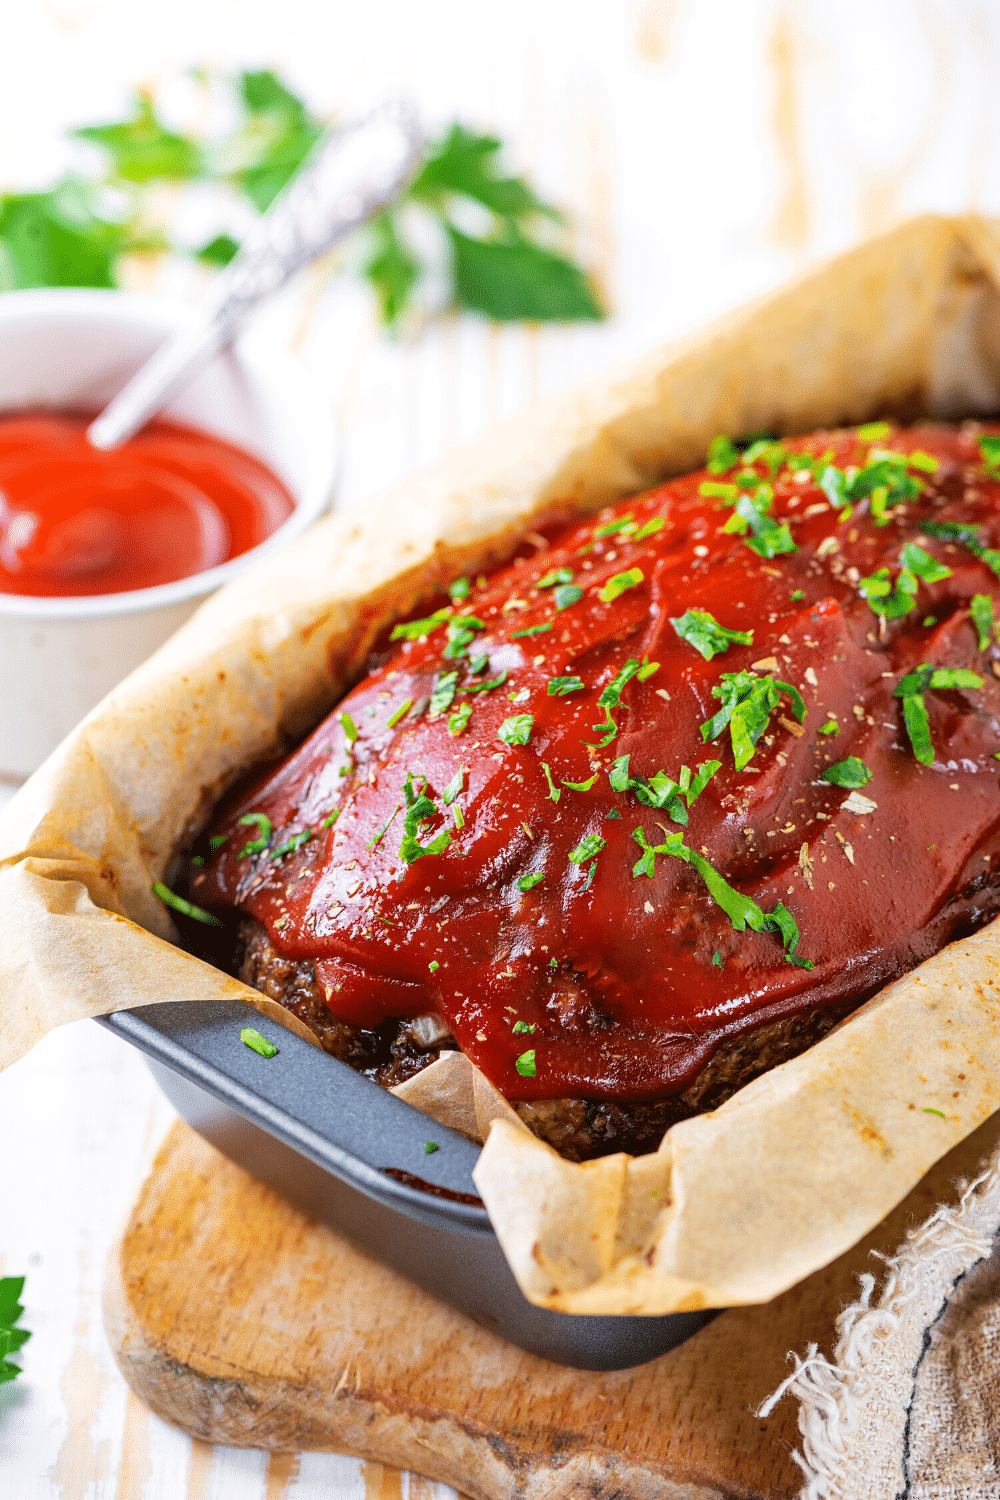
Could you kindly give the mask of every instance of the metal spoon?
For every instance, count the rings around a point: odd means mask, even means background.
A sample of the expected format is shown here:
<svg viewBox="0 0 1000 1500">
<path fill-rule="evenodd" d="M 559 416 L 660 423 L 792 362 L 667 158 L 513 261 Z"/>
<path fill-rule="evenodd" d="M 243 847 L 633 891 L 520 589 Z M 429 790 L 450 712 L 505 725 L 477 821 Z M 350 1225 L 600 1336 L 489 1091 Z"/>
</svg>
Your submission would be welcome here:
<svg viewBox="0 0 1000 1500">
<path fill-rule="evenodd" d="M 98 449 L 111 450 L 128 440 L 220 351 L 231 343 L 256 305 L 284 285 L 296 272 L 345 237 L 395 197 L 419 164 L 424 140 L 411 104 L 396 100 L 378 107 L 361 120 L 325 133 L 297 174 L 263 215 L 229 266 L 214 280 L 193 324 L 170 336 L 87 429 L 88 441 Z"/>
</svg>

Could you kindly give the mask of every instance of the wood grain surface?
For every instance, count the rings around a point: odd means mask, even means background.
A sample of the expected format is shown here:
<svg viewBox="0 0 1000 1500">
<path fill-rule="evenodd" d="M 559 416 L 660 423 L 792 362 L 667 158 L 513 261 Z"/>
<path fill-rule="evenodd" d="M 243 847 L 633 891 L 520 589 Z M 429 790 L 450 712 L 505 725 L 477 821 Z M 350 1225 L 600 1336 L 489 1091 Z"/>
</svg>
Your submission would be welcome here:
<svg viewBox="0 0 1000 1500">
<path fill-rule="evenodd" d="M 765 1423 L 754 1412 L 787 1371 L 787 1351 L 814 1341 L 828 1347 L 837 1313 L 856 1293 L 856 1273 L 873 1268 L 871 1250 L 892 1253 L 910 1224 L 953 1195 L 956 1175 L 972 1173 L 998 1128 L 990 1123 L 942 1162 L 879 1229 L 853 1251 L 767 1306 L 730 1310 L 680 1348 L 636 1370 L 602 1374 L 569 1370 L 521 1352 L 420 1291 L 325 1227 L 308 1220 L 179 1123 L 172 1128 L 107 1263 L 104 1298 L 106 1328 L 118 1365 L 132 1389 L 157 1415 L 206 1442 L 276 1450 L 337 1450 L 441 1479 L 478 1500 L 715 1500 L 718 1496 L 789 1500 L 798 1490 L 796 1407 L 786 1400 Z"/>
</svg>

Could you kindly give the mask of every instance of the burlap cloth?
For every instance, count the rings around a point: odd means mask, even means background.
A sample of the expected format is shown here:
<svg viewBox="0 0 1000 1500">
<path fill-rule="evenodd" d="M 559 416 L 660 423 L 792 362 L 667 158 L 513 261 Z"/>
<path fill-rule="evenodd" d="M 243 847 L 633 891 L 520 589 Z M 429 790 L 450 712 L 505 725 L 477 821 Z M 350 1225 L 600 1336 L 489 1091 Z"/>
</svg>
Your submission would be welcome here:
<svg viewBox="0 0 1000 1500">
<path fill-rule="evenodd" d="M 858 1298 L 837 1319 L 837 1344 L 829 1360 L 812 1343 L 802 1355 L 791 1355 L 795 1369 L 759 1411 L 765 1418 L 783 1396 L 798 1397 L 802 1448 L 793 1455 L 806 1476 L 800 1500 L 981 1500 L 1000 1498 L 1000 1144 L 975 1180 L 961 1188 L 957 1204 L 942 1207 L 911 1233 L 879 1277 L 863 1275 Z"/>
</svg>

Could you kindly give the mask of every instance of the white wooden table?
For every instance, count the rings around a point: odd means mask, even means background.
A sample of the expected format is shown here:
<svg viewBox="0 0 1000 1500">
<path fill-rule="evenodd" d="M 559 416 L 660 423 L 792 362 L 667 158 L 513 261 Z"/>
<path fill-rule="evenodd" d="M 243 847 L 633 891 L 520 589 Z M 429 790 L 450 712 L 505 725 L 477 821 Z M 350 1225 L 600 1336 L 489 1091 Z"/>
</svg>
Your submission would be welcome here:
<svg viewBox="0 0 1000 1500">
<path fill-rule="evenodd" d="M 408 344 L 390 342 L 374 327 L 368 294 L 349 278 L 310 278 L 267 314 L 270 335 L 296 347 L 329 397 L 345 437 L 339 506 L 364 506 L 393 482 L 554 389 L 697 324 L 905 215 L 923 210 L 1000 212 L 1000 115 L 995 106 L 1000 60 L 1000 12 L 986 0 L 839 0 L 619 0 L 508 0 L 500 7 L 470 6 L 467 0 L 282 0 L 176 0 L 154 9 L 125 0 L 31 0 L 6 14 L 0 61 L 0 184 L 30 187 L 67 166 L 62 127 L 118 113 L 133 82 L 162 85 L 179 120 L 190 105 L 180 72 L 194 61 L 225 68 L 275 65 L 324 112 L 352 111 L 389 92 L 407 90 L 435 129 L 455 118 L 499 131 L 511 144 L 511 163 L 574 215 L 577 254 L 594 269 L 614 315 L 593 327 L 496 329 L 470 318 L 445 318 Z M 129 1394 L 111 1360 L 100 1321 L 100 1285 L 106 1250 L 172 1114 L 136 1054 L 88 1021 L 53 1035 L 0 1080 L 3 1151 L 0 1273 L 28 1275 L 24 1376 L 0 1391 L 0 1496 L 5 1500 L 394 1500 L 452 1496 L 448 1488 L 334 1455 L 277 1455 L 210 1448 L 190 1441 L 146 1413 Z M 136 269 L 132 280 L 190 296 L 192 277 Z"/>
</svg>

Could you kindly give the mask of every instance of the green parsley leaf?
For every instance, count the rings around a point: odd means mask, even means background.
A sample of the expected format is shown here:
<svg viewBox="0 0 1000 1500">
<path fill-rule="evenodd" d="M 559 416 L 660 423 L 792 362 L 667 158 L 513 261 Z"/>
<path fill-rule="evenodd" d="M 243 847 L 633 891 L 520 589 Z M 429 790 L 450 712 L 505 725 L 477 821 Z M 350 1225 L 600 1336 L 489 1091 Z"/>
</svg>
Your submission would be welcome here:
<svg viewBox="0 0 1000 1500">
<path fill-rule="evenodd" d="M 606 840 L 598 834 L 592 833 L 586 835 L 574 849 L 570 851 L 568 859 L 575 864 L 581 865 L 594 858 L 605 846 Z"/>
<path fill-rule="evenodd" d="M 273 849 L 270 856 L 273 862 L 290 854 L 295 853 L 314 837 L 313 830 L 308 828 L 299 831 L 282 844 Z"/>
<path fill-rule="evenodd" d="M 540 872 L 534 872 L 518 878 L 517 884 L 520 891 L 525 892 L 544 881 L 544 874 Z"/>
<path fill-rule="evenodd" d="M 571 583 L 573 579 L 572 569 L 565 567 L 551 569 L 541 578 L 537 581 L 535 588 L 544 589 L 558 585 Z"/>
<path fill-rule="evenodd" d="M 280 1049 L 272 1043 L 253 1027 L 246 1026 L 240 1032 L 241 1041 L 249 1048 L 262 1057 L 268 1059 L 278 1055 Z"/>
<path fill-rule="evenodd" d="M 469 694 L 492 691 L 503 684 L 506 680 L 509 671 L 505 666 L 500 672 L 496 678 L 477 684 L 465 686 L 460 690 L 464 694 Z M 471 662 L 470 667 L 475 668 L 475 662 Z"/>
<path fill-rule="evenodd" d="M 739 495 L 739 486 L 732 483 L 709 480 L 699 483 L 699 495 L 706 498 L 718 498 L 728 502 L 735 502 Z"/>
<path fill-rule="evenodd" d="M 352 718 L 346 711 L 339 715 L 339 720 L 346 738 L 350 744 L 354 744 L 358 738 L 358 730 Z"/>
<path fill-rule="evenodd" d="M 686 803 L 689 808 L 697 798 L 704 790 L 708 783 L 721 767 L 722 762 L 715 760 L 709 760 L 700 764 L 693 776 L 687 766 L 682 766 L 679 778 L 679 789 L 684 796 Z"/>
<path fill-rule="evenodd" d="M 333 826 L 339 817 L 341 809 L 337 808 L 332 811 L 322 822 L 321 827 L 327 829 Z"/>
<path fill-rule="evenodd" d="M 902 698 L 904 721 L 916 760 L 927 766 L 932 765 L 934 756 L 929 729 L 929 718 L 923 696 L 926 690 L 939 691 L 982 688 L 983 679 L 968 669 L 933 668 L 928 664 L 924 664 L 902 677 L 892 694 Z"/>
<path fill-rule="evenodd" d="M 804 590 L 798 589 L 791 593 L 790 598 L 792 602 L 800 602 L 805 596 Z"/>
<path fill-rule="evenodd" d="M 903 566 L 900 571 L 894 588 L 891 582 L 888 567 L 882 567 L 869 577 L 859 579 L 858 594 L 866 600 L 874 613 L 888 619 L 900 618 L 914 608 L 918 586 L 916 576 L 910 568 Z"/>
<path fill-rule="evenodd" d="M 514 1034 L 533 1034 L 536 1029 L 536 1024 L 531 1024 L 519 1019 L 513 1025 L 512 1030 Z"/>
<path fill-rule="evenodd" d="M 947 1118 L 944 1112 L 939 1109 L 932 1107 L 923 1107 L 922 1112 L 932 1114 L 938 1116 L 943 1119 Z"/>
<path fill-rule="evenodd" d="M 223 923 L 219 918 L 174 893 L 163 882 L 154 882 L 151 888 L 153 892 L 163 904 L 182 914 L 209 926 L 222 927 Z"/>
<path fill-rule="evenodd" d="M 916 759 L 927 766 L 933 765 L 933 749 L 929 729 L 929 719 L 922 693 L 912 693 L 903 697 L 904 722 Z"/>
<path fill-rule="evenodd" d="M 592 536 L 596 539 L 604 538 L 609 535 L 633 531 L 636 525 L 630 512 L 629 513 L 606 523 L 595 529 Z"/>
<path fill-rule="evenodd" d="M 928 615 L 921 621 L 923 628 L 929 628 L 934 626 L 937 622 L 936 616 L 932 615 Z"/>
<path fill-rule="evenodd" d="M 436 972 L 441 966 L 438 960 L 431 960 L 428 965 L 429 972 Z"/>
<path fill-rule="evenodd" d="M 595 784 L 599 776 L 600 772 L 595 772 L 588 780 L 578 783 L 574 783 L 563 779 L 563 785 L 567 788 L 584 792 L 589 792 Z"/>
<path fill-rule="evenodd" d="M 824 724 L 820 726 L 818 732 L 826 736 L 835 735 L 839 732 L 839 726 L 836 719 L 831 717 Z"/>
<path fill-rule="evenodd" d="M 472 585 L 470 579 L 463 575 L 448 585 L 448 592 L 454 604 L 462 602 L 470 595 Z"/>
<path fill-rule="evenodd" d="M 516 1071 L 523 1077 L 535 1078 L 536 1074 L 536 1054 L 535 1049 L 529 1049 L 519 1056 L 515 1062 Z"/>
<path fill-rule="evenodd" d="M 643 661 L 636 674 L 638 681 L 643 682 L 656 673 L 660 668 L 660 663 L 656 662 L 649 663 L 648 656 L 644 656 Z"/>
<path fill-rule="evenodd" d="M 239 80 L 240 93 L 249 117 L 225 144 L 221 155 L 236 165 L 230 173 L 234 182 L 263 214 L 302 164 L 323 131 L 323 124 L 309 113 L 303 101 L 294 94 L 269 70 L 243 73 Z"/>
<path fill-rule="evenodd" d="M 978 636 L 978 648 L 981 652 L 987 650 L 992 640 L 994 625 L 994 618 L 993 601 L 991 597 L 983 594 L 976 594 L 970 602 L 970 616 L 976 628 Z"/>
<path fill-rule="evenodd" d="M 842 761 L 831 765 L 820 774 L 820 779 L 832 785 L 852 789 L 861 788 L 871 780 L 872 773 L 863 761 L 855 757 L 849 757 Z"/>
<path fill-rule="evenodd" d="M 544 762 L 539 762 L 545 775 L 549 790 L 548 798 L 557 804 L 561 797 L 561 790 L 555 787 L 549 766 Z"/>
<path fill-rule="evenodd" d="M 868 442 L 884 440 L 890 436 L 892 431 L 891 423 L 883 422 L 873 422 L 859 426 L 856 430 L 857 436 L 862 440 Z"/>
<path fill-rule="evenodd" d="M 114 287 L 117 259 L 129 249 L 138 248 L 129 224 L 110 220 L 99 214 L 97 197 L 91 185 L 69 176 L 48 192 L 0 195 L 0 291 L 56 286 Z"/>
<path fill-rule="evenodd" d="M 429 710 L 432 717 L 438 716 L 446 712 L 451 705 L 457 691 L 458 671 L 454 670 L 440 674 L 436 677 L 430 700 Z"/>
<path fill-rule="evenodd" d="M 361 268 L 361 272 L 375 292 L 382 321 L 387 327 L 394 327 L 409 303 L 414 289 L 420 278 L 420 262 L 401 234 L 395 217 L 392 213 L 384 211 L 374 216 L 369 225 L 370 251 Z M 451 597 L 466 598 L 467 590 L 465 594 Z"/>
<path fill-rule="evenodd" d="M 151 97 L 141 92 L 134 99 L 132 116 L 129 120 L 81 127 L 71 132 L 72 137 L 93 144 L 104 151 L 108 160 L 109 178 L 136 183 L 143 183 L 154 180 L 186 181 L 201 175 L 203 170 L 202 153 L 196 142 L 166 129 L 156 115 Z"/>
<path fill-rule="evenodd" d="M 670 622 L 678 636 L 693 646 L 707 660 L 728 650 L 731 644 L 751 645 L 753 641 L 753 631 L 735 631 L 722 626 L 711 613 L 705 610 L 689 608 L 681 617 L 671 618 Z"/>
<path fill-rule="evenodd" d="M 399 851 L 400 857 L 409 864 L 422 857 L 443 854 L 451 844 L 451 836 L 446 830 L 425 845 L 418 843 L 422 825 L 439 812 L 435 804 L 426 794 L 428 782 L 423 778 L 423 790 L 419 793 L 415 790 L 412 773 L 408 771 L 403 789 L 407 812 L 404 821 L 404 830 Z"/>
<path fill-rule="evenodd" d="M 708 472 L 715 475 L 724 473 L 733 467 L 739 460 L 740 455 L 735 445 L 729 437 L 724 435 L 716 435 L 709 444 L 706 465 Z"/>
<path fill-rule="evenodd" d="M 572 676 L 553 677 L 548 680 L 547 691 L 549 696 L 563 696 L 573 692 L 585 689 L 585 684 L 579 676 L 571 675 Z"/>
<path fill-rule="evenodd" d="M 629 681 L 640 672 L 640 664 L 636 659 L 630 658 L 625 663 L 615 677 L 602 691 L 598 699 L 598 707 L 614 707 L 619 703 L 622 691 Z"/>
<path fill-rule="evenodd" d="M 450 806 L 462 792 L 464 784 L 464 777 L 466 773 L 466 768 L 460 767 L 446 787 L 442 795 L 443 805 Z"/>
<path fill-rule="evenodd" d="M 583 589 L 575 584 L 563 584 L 554 589 L 553 600 L 557 609 L 562 610 L 576 603 L 583 596 Z"/>
<path fill-rule="evenodd" d="M 258 837 L 251 841 L 247 842 L 239 852 L 238 858 L 244 858 L 264 851 L 269 846 L 273 832 L 273 828 L 270 818 L 265 814 L 258 812 L 253 812 L 243 815 L 239 820 L 240 826 L 255 826 L 258 830 Z"/>
<path fill-rule="evenodd" d="M 537 625 L 525 628 L 511 633 L 511 640 L 532 636 L 551 631 L 552 627 L 551 623 L 543 623 Z"/>
<path fill-rule="evenodd" d="M 507 242 L 478 240 L 462 233 L 450 223 L 444 225 L 451 248 L 455 305 L 482 314 L 496 322 L 533 321 L 559 322 L 600 320 L 605 316 L 583 271 L 563 256 L 520 238 Z"/>
<path fill-rule="evenodd" d="M 787 521 L 776 522 L 767 514 L 762 512 L 755 500 L 747 496 L 740 496 L 735 507 L 735 515 L 746 524 L 753 533 L 753 537 L 744 537 L 745 544 L 763 558 L 769 559 L 799 550 L 793 539 Z"/>
<path fill-rule="evenodd" d="M 937 458 L 923 450 L 913 450 L 907 457 L 908 466 L 926 473 L 935 473 L 940 466 Z"/>
<path fill-rule="evenodd" d="M 599 599 L 604 603 L 611 603 L 628 590 L 638 586 L 644 579 L 644 575 L 641 569 L 636 566 L 611 577 L 598 592 Z"/>
<path fill-rule="evenodd" d="M 432 1154 L 440 1150 L 439 1144 L 430 1140 L 426 1140 L 424 1143 L 424 1152 L 428 1155 Z"/>
<path fill-rule="evenodd" d="M 222 268 L 229 264 L 238 252 L 240 245 L 230 234 L 222 233 L 213 237 L 194 252 L 195 258 L 205 264 L 218 268 Z"/>
<path fill-rule="evenodd" d="M 209 840 L 210 851 L 214 852 L 228 842 L 228 835 L 212 835 Z"/>
<path fill-rule="evenodd" d="M 714 717 L 701 726 L 702 741 L 714 740 L 729 726 L 736 768 L 741 771 L 753 756 L 755 745 L 766 729 L 771 713 L 778 705 L 783 691 L 792 698 L 794 714 L 801 724 L 805 715 L 805 706 L 800 694 L 792 685 L 767 676 L 759 677 L 745 669 L 735 674 L 722 674 L 721 683 L 712 689 L 713 695 L 721 699 L 722 707 Z"/>
<path fill-rule="evenodd" d="M 404 701 L 386 721 L 386 727 L 393 728 L 404 719 L 413 705 L 413 700 L 408 698 Z"/>
<path fill-rule="evenodd" d="M 497 732 L 497 737 L 509 746 L 526 745 L 530 741 L 534 720 L 533 714 L 527 713 L 508 717 L 500 726 Z"/>
<path fill-rule="evenodd" d="M 469 702 L 458 706 L 449 716 L 447 723 L 449 733 L 455 736 L 461 735 L 468 725 L 472 712 L 472 706 Z"/>
<path fill-rule="evenodd" d="M 642 804 L 659 809 L 665 809 L 673 821 L 686 827 L 688 820 L 681 798 L 681 787 L 660 769 L 648 782 L 641 778 L 631 777 L 629 773 L 629 754 L 616 759 L 609 772 L 609 779 L 613 790 L 620 792 L 631 792 Z M 699 790 L 703 789 L 708 779 L 707 775 Z M 688 807 L 694 799 L 693 796 L 688 799 Z M 690 787 L 690 771 L 688 773 Z"/>
<path fill-rule="evenodd" d="M 443 654 L 446 659 L 457 659 L 467 654 L 469 645 L 474 641 L 476 631 L 486 628 L 484 622 L 470 615 L 465 615 L 449 621 L 446 631 L 447 641 Z"/>
<path fill-rule="evenodd" d="M 450 612 L 446 607 L 426 618 L 397 624 L 393 629 L 390 635 L 390 642 L 400 639 L 411 640 L 417 640 L 425 637 L 438 628 L 449 618 Z"/>
<path fill-rule="evenodd" d="M 942 563 L 932 557 L 916 543 L 907 542 L 902 549 L 900 556 L 901 563 L 926 583 L 938 582 L 952 576 L 952 570 Z"/>
<path fill-rule="evenodd" d="M 634 535 L 631 539 L 635 542 L 639 542 L 646 539 L 661 530 L 666 523 L 662 516 L 654 516 L 645 522 Z"/>
<path fill-rule="evenodd" d="M 24 1276 L 0 1278 L 0 1385 L 12 1381 L 21 1373 L 21 1367 L 8 1357 L 17 1352 L 32 1337 L 29 1331 L 15 1326 L 23 1315 L 24 1309 L 20 1302 L 25 1280 Z"/>
<path fill-rule="evenodd" d="M 721 968 L 723 965 L 720 950 L 716 949 L 713 954 L 712 963 L 717 967 Z"/>
<path fill-rule="evenodd" d="M 995 471 L 1000 467 L 1000 436 L 985 435 L 978 438 L 978 445 L 981 455 L 988 470 Z"/>
</svg>

